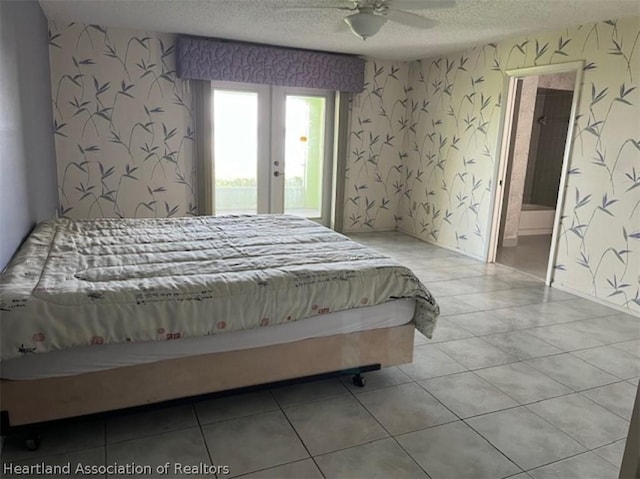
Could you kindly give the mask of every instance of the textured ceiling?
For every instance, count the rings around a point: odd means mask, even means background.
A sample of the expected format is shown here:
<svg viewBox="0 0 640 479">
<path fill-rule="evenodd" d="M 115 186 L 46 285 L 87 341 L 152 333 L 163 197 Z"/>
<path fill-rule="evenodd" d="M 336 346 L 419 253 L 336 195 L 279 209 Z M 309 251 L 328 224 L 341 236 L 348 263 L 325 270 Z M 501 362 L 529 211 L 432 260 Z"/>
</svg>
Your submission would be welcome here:
<svg viewBox="0 0 640 479">
<path fill-rule="evenodd" d="M 378 34 L 364 41 L 352 35 L 342 20 L 349 12 L 333 9 L 289 9 L 294 6 L 329 5 L 345 4 L 339 0 L 39 0 L 48 19 L 56 21 L 91 23 L 107 26 L 160 32 L 181 33 L 319 50 L 359 54 L 382 59 L 417 59 L 460 50 L 469 46 L 483 44 L 516 35 L 562 28 L 584 23 L 640 14 L 640 3 L 636 0 L 457 0 L 456 8 L 416 10 L 412 12 L 437 20 L 439 25 L 426 31 L 389 22 L 384 25 Z"/>
</svg>

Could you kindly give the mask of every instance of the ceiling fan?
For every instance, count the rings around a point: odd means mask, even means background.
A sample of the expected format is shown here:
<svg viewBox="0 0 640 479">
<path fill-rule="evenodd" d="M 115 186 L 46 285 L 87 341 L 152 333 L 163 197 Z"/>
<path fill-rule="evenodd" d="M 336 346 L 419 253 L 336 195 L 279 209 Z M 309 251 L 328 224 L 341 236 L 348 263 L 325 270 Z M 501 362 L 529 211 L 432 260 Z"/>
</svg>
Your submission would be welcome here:
<svg viewBox="0 0 640 479">
<path fill-rule="evenodd" d="M 417 28 L 426 29 L 434 27 L 437 23 L 436 21 L 417 14 L 411 13 L 404 10 L 420 10 L 442 8 L 451 8 L 456 6 L 455 0 L 352 0 L 343 2 L 337 5 L 321 5 L 292 7 L 298 9 L 335 9 L 356 12 L 344 18 L 344 22 L 348 25 L 352 33 L 364 40 L 376 34 L 386 22 L 390 21 Z"/>
</svg>

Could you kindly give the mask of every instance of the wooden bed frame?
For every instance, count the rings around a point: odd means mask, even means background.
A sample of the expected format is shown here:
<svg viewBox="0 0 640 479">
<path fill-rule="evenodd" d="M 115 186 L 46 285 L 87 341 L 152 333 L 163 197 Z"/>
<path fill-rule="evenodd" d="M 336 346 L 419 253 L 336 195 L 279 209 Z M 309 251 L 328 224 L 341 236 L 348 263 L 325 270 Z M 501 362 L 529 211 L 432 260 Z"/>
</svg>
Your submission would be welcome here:
<svg viewBox="0 0 640 479">
<path fill-rule="evenodd" d="M 410 363 L 413 355 L 414 325 L 410 323 L 400 326 L 309 339 L 276 345 L 187 357 L 76 375 L 32 380 L 0 381 L 0 409 L 7 425 L 13 427 L 137 406 L 210 393 L 373 365 L 384 367 Z"/>
</svg>

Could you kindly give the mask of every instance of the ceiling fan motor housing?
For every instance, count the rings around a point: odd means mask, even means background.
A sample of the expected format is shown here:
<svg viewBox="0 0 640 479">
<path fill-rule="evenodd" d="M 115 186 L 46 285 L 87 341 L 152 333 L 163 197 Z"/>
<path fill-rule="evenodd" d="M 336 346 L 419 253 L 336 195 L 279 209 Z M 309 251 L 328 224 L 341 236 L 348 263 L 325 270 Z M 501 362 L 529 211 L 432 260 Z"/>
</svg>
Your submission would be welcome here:
<svg viewBox="0 0 640 479">
<path fill-rule="evenodd" d="M 387 21 L 386 17 L 381 14 L 373 13 L 377 11 L 377 7 L 373 6 L 363 6 L 358 8 L 358 12 L 354 14 L 347 16 L 344 20 L 354 34 L 365 40 L 369 37 L 377 33 L 380 29 Z"/>
</svg>

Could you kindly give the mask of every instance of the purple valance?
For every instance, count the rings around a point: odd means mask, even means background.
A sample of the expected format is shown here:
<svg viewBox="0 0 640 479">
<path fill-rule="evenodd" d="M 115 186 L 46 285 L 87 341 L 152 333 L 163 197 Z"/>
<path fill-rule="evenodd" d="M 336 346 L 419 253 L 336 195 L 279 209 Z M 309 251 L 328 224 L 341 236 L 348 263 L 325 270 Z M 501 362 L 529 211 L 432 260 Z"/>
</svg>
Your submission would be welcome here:
<svg viewBox="0 0 640 479">
<path fill-rule="evenodd" d="M 364 80 L 364 59 L 353 56 L 238 42 L 214 39 L 180 36 L 177 43 L 177 74 L 179 78 L 226 81 L 324 89 L 359 92 L 363 90 Z"/>
</svg>

